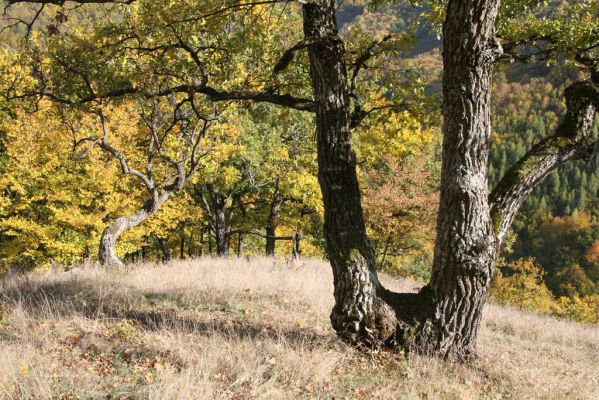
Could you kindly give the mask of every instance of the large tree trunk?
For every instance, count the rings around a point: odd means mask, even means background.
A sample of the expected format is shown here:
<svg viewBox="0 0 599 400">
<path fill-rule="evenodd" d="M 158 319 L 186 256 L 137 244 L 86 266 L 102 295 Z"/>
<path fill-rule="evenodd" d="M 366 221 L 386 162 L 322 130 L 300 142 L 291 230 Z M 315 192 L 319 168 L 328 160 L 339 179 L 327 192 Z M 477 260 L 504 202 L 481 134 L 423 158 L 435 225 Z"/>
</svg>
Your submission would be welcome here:
<svg viewBox="0 0 599 400">
<path fill-rule="evenodd" d="M 99 248 L 98 259 L 101 265 L 106 266 L 122 266 L 123 264 L 116 254 L 116 243 L 120 236 L 128 230 L 133 228 L 139 225 L 145 221 L 160 208 L 168 198 L 168 194 L 164 194 L 146 202 L 140 210 L 133 214 L 118 218 L 108 225 L 101 237 Z"/>
<path fill-rule="evenodd" d="M 381 289 L 376 276 L 374 256 L 366 235 L 356 170 L 356 159 L 351 143 L 350 97 L 345 62 L 345 49 L 336 27 L 334 0 L 315 0 L 303 5 L 304 35 L 313 43 L 308 46 L 310 73 L 316 106 L 318 165 L 318 176 L 324 203 L 324 233 L 327 251 L 333 269 L 335 305 L 331 314 L 331 322 L 340 337 L 353 343 L 372 345 L 381 337 L 388 336 L 393 328 L 385 324 L 378 316 L 380 305 L 376 293 Z"/>
<path fill-rule="evenodd" d="M 476 337 L 497 254 L 497 245 L 489 211 L 487 181 L 487 167 L 491 126 L 491 76 L 494 62 L 502 50 L 495 42 L 495 22 L 499 0 L 449 0 L 443 31 L 444 36 L 443 47 L 444 68 L 443 81 L 443 103 L 444 133 L 440 200 L 434 261 L 429 291 L 431 305 L 430 314 L 420 328 L 415 344 L 421 351 L 459 359 L 468 358 L 474 351 Z"/>
</svg>

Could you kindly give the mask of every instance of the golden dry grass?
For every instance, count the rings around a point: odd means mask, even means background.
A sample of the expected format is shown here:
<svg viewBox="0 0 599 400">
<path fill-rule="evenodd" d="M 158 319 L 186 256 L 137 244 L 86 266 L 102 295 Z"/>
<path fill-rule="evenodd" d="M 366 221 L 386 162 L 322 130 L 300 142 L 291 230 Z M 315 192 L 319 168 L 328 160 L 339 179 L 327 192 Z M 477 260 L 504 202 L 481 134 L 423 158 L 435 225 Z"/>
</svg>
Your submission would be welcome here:
<svg viewBox="0 0 599 400">
<path fill-rule="evenodd" d="M 136 266 L 120 272 L 85 267 L 68 273 L 36 273 L 5 280 L 0 287 L 0 399 L 296 399 L 599 399 L 599 329 L 532 315 L 492 305 L 487 308 L 479 342 L 480 359 L 468 366 L 415 356 L 408 359 L 388 352 L 362 353 L 340 343 L 330 328 L 328 316 L 332 303 L 331 273 L 327 264 L 319 261 L 227 260 L 204 259 L 159 266 Z M 387 285 L 395 289 L 411 290 L 414 283 L 384 278 Z"/>
</svg>

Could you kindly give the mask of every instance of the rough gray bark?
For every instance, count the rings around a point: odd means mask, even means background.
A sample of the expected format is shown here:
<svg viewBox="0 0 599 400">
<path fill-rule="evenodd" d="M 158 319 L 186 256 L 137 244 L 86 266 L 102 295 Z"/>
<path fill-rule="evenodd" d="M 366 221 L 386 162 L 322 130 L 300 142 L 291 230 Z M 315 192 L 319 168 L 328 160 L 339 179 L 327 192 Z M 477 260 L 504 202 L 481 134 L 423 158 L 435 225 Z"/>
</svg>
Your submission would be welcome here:
<svg viewBox="0 0 599 400">
<path fill-rule="evenodd" d="M 444 50 L 443 103 L 444 135 L 440 202 L 434 264 L 430 283 L 423 293 L 428 306 L 418 313 L 420 320 L 411 346 L 419 351 L 464 360 L 475 354 L 476 337 L 496 260 L 504 236 L 519 206 L 548 173 L 568 160 L 588 157 L 595 147 L 590 138 L 597 102 L 597 86 L 590 82 L 577 82 L 566 90 L 567 112 L 555 135 L 540 142 L 510 170 L 489 197 L 487 191 L 487 168 L 490 137 L 490 101 L 491 75 L 494 62 L 501 53 L 501 49 L 494 40 L 498 0 L 449 0 L 444 28 Z"/>
<path fill-rule="evenodd" d="M 335 16 L 335 2 L 331 0 L 314 0 L 303 5 L 304 36 L 311 44 L 307 45 L 316 113 L 318 160 L 318 176 L 324 203 L 324 233 L 328 255 L 333 269 L 335 305 L 331 314 L 331 323 L 339 336 L 353 343 L 374 345 L 380 336 L 387 336 L 391 327 L 382 322 L 387 319 L 379 319 L 381 305 L 376 294 L 381 288 L 376 277 L 374 254 L 366 236 L 356 169 L 356 160 L 351 141 L 350 89 L 346 70 L 344 45 L 338 34 Z"/>
<path fill-rule="evenodd" d="M 420 351 L 438 354 L 444 357 L 466 358 L 474 353 L 475 340 L 492 274 L 496 256 L 496 243 L 489 211 L 487 184 L 487 167 L 491 126 L 491 76 L 494 63 L 501 50 L 495 42 L 495 23 L 499 0 L 449 0 L 443 30 L 443 56 L 444 62 L 443 85 L 443 149 L 440 200 L 434 261 L 429 289 L 430 313 L 419 327 L 415 344 Z"/>
<path fill-rule="evenodd" d="M 311 1 L 303 6 L 305 37 L 311 41 L 308 48 L 316 111 L 319 170 L 319 180 L 324 200 L 327 253 L 333 266 L 335 303 L 331 316 L 333 327 L 341 337 L 353 343 L 374 346 L 385 344 L 449 358 L 466 359 L 474 354 L 477 333 L 501 240 L 493 223 L 487 185 L 487 167 L 490 135 L 491 77 L 493 66 L 501 51 L 494 39 L 498 0 L 449 0 L 444 28 L 444 134 L 441 193 L 432 281 L 417 294 L 391 293 L 381 286 L 376 275 L 373 252 L 366 237 L 355 170 L 355 158 L 351 145 L 349 93 L 345 68 L 343 44 L 337 35 L 333 1 Z M 593 117 L 589 100 L 591 96 L 584 90 L 569 91 L 579 100 L 568 100 L 569 110 L 560 131 L 570 132 L 569 146 L 563 141 L 563 133 L 532 150 L 528 157 L 532 160 L 534 154 L 545 151 L 549 143 L 557 144 L 554 165 L 560 164 L 577 155 L 586 154 L 591 147 L 580 136 L 587 137 Z M 502 201 L 493 206 L 499 209 L 503 203 L 510 209 L 520 201 L 515 193 L 523 194 L 521 183 L 503 190 Z M 527 181 L 525 197 L 547 172 L 542 165 L 531 165 L 535 179 Z M 507 176 L 507 181 L 516 182 Z"/>
</svg>

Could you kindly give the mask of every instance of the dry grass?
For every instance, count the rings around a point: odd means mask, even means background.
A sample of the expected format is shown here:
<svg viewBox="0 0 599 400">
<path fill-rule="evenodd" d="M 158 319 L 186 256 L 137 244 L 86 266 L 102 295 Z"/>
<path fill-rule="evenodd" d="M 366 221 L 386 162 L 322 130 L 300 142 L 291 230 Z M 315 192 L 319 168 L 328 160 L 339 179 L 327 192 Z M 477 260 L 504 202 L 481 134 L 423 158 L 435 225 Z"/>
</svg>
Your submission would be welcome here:
<svg viewBox="0 0 599 400">
<path fill-rule="evenodd" d="M 388 352 L 363 354 L 338 342 L 329 325 L 328 314 L 332 304 L 332 283 L 328 265 L 317 261 L 292 263 L 262 259 L 229 261 L 206 259 L 161 266 L 138 266 L 119 272 L 88 268 L 66 273 L 35 274 L 6 280 L 0 288 L 0 399 L 105 399 L 109 398 L 152 399 L 334 399 L 599 399 L 599 330 L 489 305 L 479 340 L 480 359 L 469 366 L 414 356 L 408 360 Z M 414 283 L 386 279 L 387 285 L 397 289 L 413 289 Z"/>
</svg>

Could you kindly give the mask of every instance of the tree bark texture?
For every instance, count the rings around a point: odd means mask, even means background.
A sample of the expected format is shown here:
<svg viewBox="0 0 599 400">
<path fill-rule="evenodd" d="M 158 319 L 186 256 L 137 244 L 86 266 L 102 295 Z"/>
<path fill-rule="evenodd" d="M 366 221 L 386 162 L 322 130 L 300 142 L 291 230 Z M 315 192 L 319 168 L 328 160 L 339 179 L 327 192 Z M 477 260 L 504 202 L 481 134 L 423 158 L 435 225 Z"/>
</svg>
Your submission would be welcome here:
<svg viewBox="0 0 599 400">
<path fill-rule="evenodd" d="M 311 78 L 315 103 L 318 159 L 318 176 L 324 203 L 324 233 L 327 251 L 333 269 L 335 305 L 331 314 L 331 322 L 338 335 L 349 342 L 371 345 L 376 343 L 379 337 L 388 335 L 390 327 L 377 318 L 379 306 L 376 294 L 380 287 L 376 276 L 374 254 L 366 236 L 356 169 L 356 160 L 351 141 L 350 93 L 346 68 L 344 45 L 338 34 L 335 16 L 335 2 L 331 0 L 314 0 L 303 4 L 304 35 L 311 43 L 308 48 Z"/>
<path fill-rule="evenodd" d="M 565 91 L 567 112 L 554 135 L 541 141 L 511 168 L 489 196 L 487 192 L 487 169 L 490 138 L 491 90 L 491 75 L 494 62 L 503 50 L 495 41 L 495 21 L 499 0 L 449 0 L 444 27 L 443 128 L 444 135 L 440 203 L 438 218 L 435 256 L 431 280 L 427 289 L 430 305 L 430 314 L 422 319 L 413 344 L 419 351 L 464 360 L 475 354 L 476 337 L 491 279 L 503 239 L 520 205 L 538 184 L 553 170 L 569 160 L 589 158 L 596 146 L 591 135 L 598 99 L 597 82 L 583 81 L 572 84 Z"/>
<path fill-rule="evenodd" d="M 494 63 L 501 50 L 495 41 L 495 23 L 499 0 L 449 0 L 443 30 L 443 56 L 444 62 L 443 85 L 443 145 L 441 187 L 434 261 L 429 289 L 430 313 L 419 327 L 415 344 L 421 352 L 434 353 L 444 357 L 466 358 L 474 353 L 475 341 L 496 257 L 496 242 L 489 211 L 487 181 L 487 169 L 491 124 L 491 77 Z"/>
<path fill-rule="evenodd" d="M 494 63 L 503 51 L 495 40 L 495 23 L 499 0 L 449 0 L 444 26 L 443 125 L 444 135 L 442 165 L 441 192 L 434 260 L 431 281 L 418 293 L 392 293 L 381 286 L 377 277 L 373 252 L 366 236 L 356 173 L 356 160 L 351 145 L 350 97 L 344 58 L 345 51 L 336 29 L 334 2 L 330 0 L 313 0 L 303 5 L 305 39 L 310 42 L 308 49 L 316 112 L 319 177 L 325 209 L 324 232 L 328 255 L 333 269 L 335 305 L 331 314 L 331 322 L 339 336 L 352 343 L 372 346 L 389 345 L 448 358 L 467 359 L 474 354 L 477 334 L 493 271 L 503 236 L 521 202 L 550 171 L 568 160 L 587 157 L 596 145 L 590 139 L 597 101 L 596 82 L 578 82 L 566 90 L 568 111 L 554 136 L 541 142 L 510 170 L 490 196 L 488 192 L 487 169 L 491 127 L 491 79 Z"/>
</svg>

